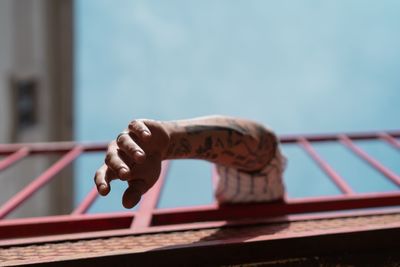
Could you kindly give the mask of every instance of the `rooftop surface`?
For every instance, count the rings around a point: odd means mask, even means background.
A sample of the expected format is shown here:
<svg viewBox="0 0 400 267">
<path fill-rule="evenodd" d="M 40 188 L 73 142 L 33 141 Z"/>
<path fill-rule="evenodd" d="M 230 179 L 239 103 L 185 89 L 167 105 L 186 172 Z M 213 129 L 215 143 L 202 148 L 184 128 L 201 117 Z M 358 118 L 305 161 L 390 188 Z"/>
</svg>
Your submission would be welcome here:
<svg viewBox="0 0 400 267">
<path fill-rule="evenodd" d="M 373 251 L 384 251 L 395 246 L 400 235 L 400 209 L 381 212 L 349 213 L 337 218 L 313 219 L 275 222 L 269 222 L 253 224 L 245 223 L 234 226 L 192 230 L 186 230 L 144 234 L 138 234 L 62 242 L 52 242 L 39 244 L 5 247 L 0 250 L 0 262 L 1 266 L 29 264 L 49 264 L 89 266 L 104 266 L 112 264 L 114 266 L 128 265 L 133 263 L 142 265 L 171 265 L 197 263 L 194 265 L 219 265 L 249 263 L 285 263 L 295 261 L 305 261 L 305 257 L 316 257 Z"/>
</svg>

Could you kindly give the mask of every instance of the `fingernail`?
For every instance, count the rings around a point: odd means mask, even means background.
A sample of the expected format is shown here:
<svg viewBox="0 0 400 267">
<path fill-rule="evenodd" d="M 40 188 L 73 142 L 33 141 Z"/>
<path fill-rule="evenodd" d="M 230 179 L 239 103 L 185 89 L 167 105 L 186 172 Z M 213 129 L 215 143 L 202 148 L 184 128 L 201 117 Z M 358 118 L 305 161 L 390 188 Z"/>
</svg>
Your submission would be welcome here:
<svg viewBox="0 0 400 267">
<path fill-rule="evenodd" d="M 142 157 L 144 154 L 145 153 L 141 151 L 137 151 L 134 153 L 138 156 Z"/>
<path fill-rule="evenodd" d="M 122 167 L 121 169 L 120 167 L 119 174 L 121 176 L 123 176 L 127 174 L 128 172 L 128 170 L 126 168 Z"/>
<path fill-rule="evenodd" d="M 142 132 L 142 136 L 146 138 L 149 137 L 151 136 L 149 135 L 151 135 L 149 131 L 145 130 L 143 131 Z"/>
<path fill-rule="evenodd" d="M 105 192 L 107 188 L 107 186 L 105 184 L 101 184 L 99 187 L 99 191 L 101 191 L 101 193 Z"/>
</svg>

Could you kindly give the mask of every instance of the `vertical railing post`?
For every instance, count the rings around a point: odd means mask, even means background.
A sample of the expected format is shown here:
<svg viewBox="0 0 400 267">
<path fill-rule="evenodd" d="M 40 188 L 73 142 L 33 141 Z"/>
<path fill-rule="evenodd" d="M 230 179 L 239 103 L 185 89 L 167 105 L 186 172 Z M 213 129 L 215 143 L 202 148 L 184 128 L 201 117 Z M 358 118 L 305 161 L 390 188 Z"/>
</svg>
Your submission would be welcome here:
<svg viewBox="0 0 400 267">
<path fill-rule="evenodd" d="M 388 168 L 375 159 L 373 158 L 360 148 L 353 143 L 346 135 L 341 135 L 340 134 L 339 139 L 342 144 L 349 149 L 355 154 L 361 158 L 371 166 L 379 172 L 381 173 L 389 179 L 398 186 L 400 186 L 400 177 Z"/>
<path fill-rule="evenodd" d="M 164 161 L 162 164 L 162 169 L 158 180 L 152 188 L 144 195 L 142 200 L 139 205 L 138 211 L 137 211 L 133 221 L 131 227 L 133 231 L 146 229 L 146 228 L 150 227 L 154 210 L 156 209 L 159 199 L 161 191 L 163 187 L 168 171 L 170 165 L 169 161 Z"/>
<path fill-rule="evenodd" d="M 400 149 L 400 142 L 398 141 L 393 137 L 386 133 L 383 132 L 379 134 L 380 138 L 384 140 L 390 144 L 395 148 Z"/>
<path fill-rule="evenodd" d="M 96 199 L 98 195 L 97 189 L 95 185 L 91 190 L 86 196 L 84 200 L 80 203 L 78 207 L 73 210 L 72 215 L 78 215 L 86 213 Z"/>
<path fill-rule="evenodd" d="M 319 155 L 311 145 L 305 138 L 301 137 L 298 141 L 300 145 L 305 151 L 317 164 L 327 175 L 334 183 L 339 189 L 342 193 L 347 195 L 354 194 L 354 192 L 344 179 Z"/>
</svg>

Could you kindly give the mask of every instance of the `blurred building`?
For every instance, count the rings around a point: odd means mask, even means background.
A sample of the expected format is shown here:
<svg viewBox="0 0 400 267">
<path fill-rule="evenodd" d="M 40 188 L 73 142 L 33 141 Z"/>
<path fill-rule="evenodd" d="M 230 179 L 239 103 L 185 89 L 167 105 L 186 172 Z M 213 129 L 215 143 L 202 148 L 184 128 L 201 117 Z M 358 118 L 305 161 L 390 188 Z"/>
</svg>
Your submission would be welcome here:
<svg viewBox="0 0 400 267">
<path fill-rule="evenodd" d="M 72 83 L 72 62 L 73 58 L 72 49 L 72 1 L 30 0 L 1 0 L 0 6 L 0 143 L 13 143 L 72 140 Z M 38 216 L 65 212 L 71 209 L 72 195 L 69 191 L 72 189 L 71 169 L 62 172 L 62 177 L 56 179 L 11 216 Z M 0 203 L 4 203 L 14 193 L 21 189 L 38 174 L 44 170 L 53 162 L 54 158 L 39 156 L 25 161 L 17 168 L 11 168 L 0 175 Z"/>
</svg>

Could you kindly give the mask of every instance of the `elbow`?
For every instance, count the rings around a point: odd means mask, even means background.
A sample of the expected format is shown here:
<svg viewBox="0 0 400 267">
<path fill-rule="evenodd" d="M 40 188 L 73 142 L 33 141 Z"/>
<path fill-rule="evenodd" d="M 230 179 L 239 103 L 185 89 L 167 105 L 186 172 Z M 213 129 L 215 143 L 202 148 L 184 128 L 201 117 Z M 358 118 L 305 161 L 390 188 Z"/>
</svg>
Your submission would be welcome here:
<svg viewBox="0 0 400 267">
<path fill-rule="evenodd" d="M 277 149 L 278 151 L 279 142 L 278 138 L 275 133 L 268 129 L 263 126 L 261 126 L 259 131 L 258 138 L 258 143 L 257 150 L 258 158 L 257 162 L 258 164 L 258 168 L 261 169 L 268 165 L 275 156 L 276 154 Z"/>
</svg>

